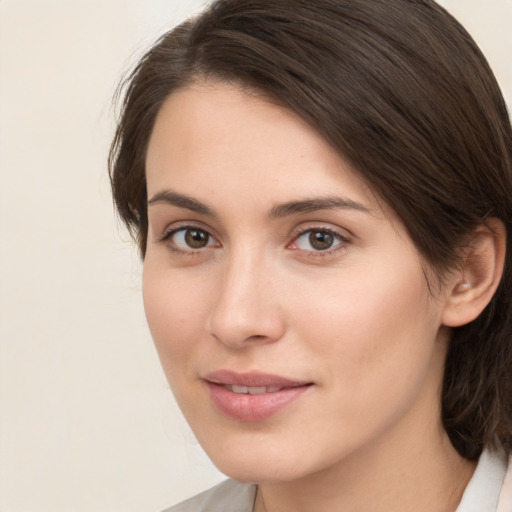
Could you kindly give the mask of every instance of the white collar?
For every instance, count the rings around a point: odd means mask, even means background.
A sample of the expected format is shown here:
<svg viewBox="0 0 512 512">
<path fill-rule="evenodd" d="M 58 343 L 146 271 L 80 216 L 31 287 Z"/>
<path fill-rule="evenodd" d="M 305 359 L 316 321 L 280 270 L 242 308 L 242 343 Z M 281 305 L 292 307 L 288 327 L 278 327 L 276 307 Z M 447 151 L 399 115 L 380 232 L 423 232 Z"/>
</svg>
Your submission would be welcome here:
<svg viewBox="0 0 512 512">
<path fill-rule="evenodd" d="M 501 454 L 484 450 L 480 458 L 474 473 L 464 492 L 460 503 L 455 512 L 511 512 L 510 508 L 504 508 L 507 506 L 502 502 L 508 497 L 504 496 L 511 493 L 505 493 L 504 484 L 505 475 L 507 472 L 507 459 Z M 507 478 L 509 485 L 512 478 L 510 470 Z M 500 503 L 500 493 L 502 494 Z M 500 507 L 498 510 L 498 502 Z"/>
</svg>

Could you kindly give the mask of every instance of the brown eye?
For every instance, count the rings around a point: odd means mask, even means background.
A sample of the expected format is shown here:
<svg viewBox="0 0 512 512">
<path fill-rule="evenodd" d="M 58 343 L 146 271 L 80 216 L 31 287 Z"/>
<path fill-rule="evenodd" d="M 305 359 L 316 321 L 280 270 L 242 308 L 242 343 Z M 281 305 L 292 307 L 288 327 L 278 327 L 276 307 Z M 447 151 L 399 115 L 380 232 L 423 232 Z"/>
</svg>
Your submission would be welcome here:
<svg viewBox="0 0 512 512">
<path fill-rule="evenodd" d="M 335 239 L 332 233 L 325 231 L 311 231 L 309 235 L 309 242 L 312 248 L 319 251 L 326 250 L 332 247 L 333 243 L 334 243 Z"/>
<path fill-rule="evenodd" d="M 210 235 L 206 232 L 202 230 L 198 229 L 185 229 L 184 241 L 190 248 L 195 249 L 199 249 L 207 246 L 210 238 Z"/>
<path fill-rule="evenodd" d="M 326 229 L 317 229 L 308 229 L 299 234 L 295 239 L 288 247 L 291 249 L 304 251 L 309 253 L 330 254 L 334 252 L 338 249 L 344 247 L 348 242 L 347 238 L 337 232 Z"/>
<path fill-rule="evenodd" d="M 184 227 L 172 231 L 167 235 L 163 239 L 169 243 L 169 249 L 186 252 L 189 251 L 195 251 L 211 247 L 218 246 L 217 241 L 206 231 L 202 229 L 194 227 Z"/>
</svg>

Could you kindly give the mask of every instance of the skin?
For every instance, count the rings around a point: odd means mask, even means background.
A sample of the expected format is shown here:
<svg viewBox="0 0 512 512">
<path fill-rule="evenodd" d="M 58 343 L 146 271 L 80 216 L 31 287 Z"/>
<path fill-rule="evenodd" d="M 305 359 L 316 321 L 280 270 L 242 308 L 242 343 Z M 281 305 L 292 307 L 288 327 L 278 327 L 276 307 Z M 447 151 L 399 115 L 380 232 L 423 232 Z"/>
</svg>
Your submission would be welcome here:
<svg viewBox="0 0 512 512">
<path fill-rule="evenodd" d="M 376 198 L 361 179 L 313 129 L 292 112 L 234 86 L 221 83 L 194 84 L 172 94 L 160 110 L 147 152 L 147 168 L 149 232 L 143 275 L 144 300 L 148 323 L 167 377 L 182 411 L 204 449 L 221 471 L 238 480 L 259 483 L 255 511 L 454 511 L 475 466 L 455 453 L 440 423 L 439 396 L 449 331 L 442 321 L 456 278 L 448 279 L 435 296 L 430 295 L 425 276 L 425 265 L 399 219 L 389 207 Z M 203 376 L 221 369 L 264 372 L 313 383 L 299 399 L 264 421 L 244 422 L 225 416 L 212 402 Z M 280 204 L 334 196 L 345 201 L 341 207 L 275 209 Z M 191 229 L 201 230 L 205 246 L 193 248 L 186 241 Z M 311 232 L 333 241 L 327 249 L 311 245 Z"/>
</svg>

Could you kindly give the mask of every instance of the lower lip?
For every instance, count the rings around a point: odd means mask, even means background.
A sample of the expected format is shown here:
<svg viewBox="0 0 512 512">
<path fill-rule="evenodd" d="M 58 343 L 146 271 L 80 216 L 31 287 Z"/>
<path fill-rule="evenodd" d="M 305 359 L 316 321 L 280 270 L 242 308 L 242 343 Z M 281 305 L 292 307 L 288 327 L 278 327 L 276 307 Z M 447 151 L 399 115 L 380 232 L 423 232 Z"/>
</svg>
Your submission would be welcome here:
<svg viewBox="0 0 512 512">
<path fill-rule="evenodd" d="M 251 422 L 261 421 L 271 417 L 298 399 L 305 392 L 312 386 L 306 385 L 282 389 L 276 392 L 257 394 L 256 395 L 235 393 L 218 384 L 207 382 L 208 388 L 213 401 L 216 406 L 221 412 L 227 416 L 240 421 Z"/>
</svg>

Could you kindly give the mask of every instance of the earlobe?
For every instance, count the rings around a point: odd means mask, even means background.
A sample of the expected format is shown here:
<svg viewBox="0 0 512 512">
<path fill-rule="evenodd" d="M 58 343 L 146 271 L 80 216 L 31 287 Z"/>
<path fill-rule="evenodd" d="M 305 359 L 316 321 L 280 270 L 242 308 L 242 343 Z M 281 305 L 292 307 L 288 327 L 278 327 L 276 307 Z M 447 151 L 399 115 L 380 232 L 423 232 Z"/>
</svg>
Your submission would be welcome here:
<svg viewBox="0 0 512 512">
<path fill-rule="evenodd" d="M 464 253 L 462 267 L 452 282 L 451 288 L 443 311 L 442 320 L 443 325 L 450 327 L 462 326 L 476 319 L 490 302 L 498 286 L 502 276 L 505 257 L 506 243 L 506 230 L 501 220 L 494 218 L 487 221 L 485 225 L 479 225 L 473 230 L 471 239 Z"/>
</svg>

